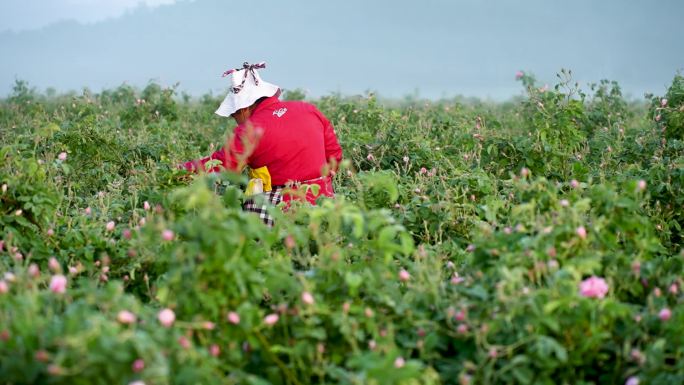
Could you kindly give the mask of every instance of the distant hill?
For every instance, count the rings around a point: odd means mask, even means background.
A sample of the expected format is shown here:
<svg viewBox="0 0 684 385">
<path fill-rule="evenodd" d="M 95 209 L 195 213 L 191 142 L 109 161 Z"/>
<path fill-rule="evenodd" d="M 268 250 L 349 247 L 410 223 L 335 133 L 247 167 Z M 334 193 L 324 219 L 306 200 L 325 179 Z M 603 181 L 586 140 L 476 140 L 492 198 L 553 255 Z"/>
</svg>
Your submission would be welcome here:
<svg viewBox="0 0 684 385">
<path fill-rule="evenodd" d="M 6 95 L 17 76 L 40 88 L 51 86 L 61 90 L 76 89 L 86 86 L 96 90 L 126 83 L 143 86 L 152 78 L 166 84 L 181 83 L 181 89 L 197 94 L 212 90 L 223 92 L 224 86 L 219 75 L 227 68 L 240 65 L 243 60 L 269 62 L 262 75 L 268 80 L 287 88 L 301 87 L 316 95 L 338 92 L 346 94 L 374 90 L 385 96 L 400 97 L 418 91 L 421 96 L 437 97 L 461 94 L 502 98 L 521 91 L 512 76 L 519 69 L 531 70 L 550 82 L 561 67 L 572 68 L 579 80 L 596 81 L 605 78 L 618 80 L 626 90 L 640 97 L 644 91 L 661 92 L 679 67 L 684 67 L 684 44 L 680 38 L 683 3 L 675 0 L 657 2 L 610 0 L 601 1 L 581 0 L 568 3 L 557 0 L 528 0 L 523 3 L 506 0 L 428 0 L 421 2 L 378 0 L 347 0 L 340 2 L 301 0 L 286 2 L 271 0 L 252 1 L 196 0 L 151 9 L 140 8 L 119 18 L 89 25 L 65 21 L 39 30 L 0 34 L 0 95 Z"/>
</svg>

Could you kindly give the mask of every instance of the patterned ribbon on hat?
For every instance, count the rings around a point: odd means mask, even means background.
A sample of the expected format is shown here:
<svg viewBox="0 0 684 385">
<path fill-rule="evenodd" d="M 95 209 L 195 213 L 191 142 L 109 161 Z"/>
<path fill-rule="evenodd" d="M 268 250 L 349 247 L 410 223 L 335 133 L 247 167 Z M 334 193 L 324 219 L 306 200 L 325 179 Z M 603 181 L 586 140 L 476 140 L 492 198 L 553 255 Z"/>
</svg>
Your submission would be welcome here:
<svg viewBox="0 0 684 385">
<path fill-rule="evenodd" d="M 250 73 L 258 87 L 259 81 L 255 73 L 255 69 L 262 69 L 266 67 L 266 63 L 262 62 L 254 64 L 249 64 L 248 62 L 244 62 L 242 68 L 233 69 L 226 71 L 222 74 L 222 77 L 225 77 L 237 71 L 244 70 L 244 77 L 239 85 L 231 88 L 231 91 L 235 94 L 239 93 L 243 88 L 245 83 Z"/>
</svg>

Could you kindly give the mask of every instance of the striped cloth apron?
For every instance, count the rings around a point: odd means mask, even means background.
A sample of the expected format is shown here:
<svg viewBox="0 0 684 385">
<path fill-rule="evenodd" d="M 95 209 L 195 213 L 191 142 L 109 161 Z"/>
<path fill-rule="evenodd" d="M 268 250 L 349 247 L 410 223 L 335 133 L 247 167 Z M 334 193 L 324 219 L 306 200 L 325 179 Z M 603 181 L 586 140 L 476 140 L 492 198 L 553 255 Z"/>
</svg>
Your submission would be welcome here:
<svg viewBox="0 0 684 385">
<path fill-rule="evenodd" d="M 274 217 L 268 213 L 269 207 L 274 207 L 283 202 L 287 203 L 283 206 L 283 210 L 287 210 L 290 206 L 289 202 L 293 200 L 302 200 L 302 197 L 312 205 L 316 205 L 316 199 L 321 196 L 334 197 L 334 191 L 331 177 L 327 176 L 294 183 L 286 185 L 273 186 L 271 191 L 265 192 L 246 199 L 242 206 L 243 210 L 257 214 L 264 223 L 271 228 L 274 224 Z M 316 184 L 320 187 L 318 194 L 314 194 L 309 188 L 305 194 L 297 191 L 298 187 L 304 184 L 309 185 Z"/>
</svg>

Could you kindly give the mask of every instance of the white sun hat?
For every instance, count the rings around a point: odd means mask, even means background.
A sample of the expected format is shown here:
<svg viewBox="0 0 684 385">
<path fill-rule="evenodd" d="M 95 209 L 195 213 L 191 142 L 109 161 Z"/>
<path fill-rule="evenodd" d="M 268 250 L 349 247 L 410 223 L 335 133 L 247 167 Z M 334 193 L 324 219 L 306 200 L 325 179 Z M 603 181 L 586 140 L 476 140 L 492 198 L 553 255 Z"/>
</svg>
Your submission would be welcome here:
<svg viewBox="0 0 684 385">
<path fill-rule="evenodd" d="M 225 98 L 215 113 L 224 117 L 229 117 L 238 110 L 253 105 L 260 97 L 270 97 L 275 95 L 280 91 L 279 87 L 270 83 L 263 81 L 256 70 L 267 67 L 264 61 L 256 64 L 250 64 L 244 61 L 243 68 L 233 69 L 224 72 L 223 77 L 229 77 L 231 84 L 229 91 Z"/>
</svg>

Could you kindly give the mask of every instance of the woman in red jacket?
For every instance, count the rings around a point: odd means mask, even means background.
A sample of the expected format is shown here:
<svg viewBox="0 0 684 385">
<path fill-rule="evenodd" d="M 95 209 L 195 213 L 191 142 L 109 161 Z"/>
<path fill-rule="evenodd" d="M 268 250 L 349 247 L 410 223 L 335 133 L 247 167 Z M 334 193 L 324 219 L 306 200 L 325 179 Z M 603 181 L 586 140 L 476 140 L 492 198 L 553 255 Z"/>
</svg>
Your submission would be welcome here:
<svg viewBox="0 0 684 385">
<path fill-rule="evenodd" d="M 204 168 L 205 163 L 211 160 L 219 160 L 223 168 L 239 172 L 246 164 L 253 169 L 267 167 L 274 192 L 279 192 L 288 187 L 293 192 L 299 184 L 316 185 L 320 187 L 315 195 L 310 188 L 306 194 L 306 200 L 313 204 L 320 195 L 332 197 L 334 193 L 330 174 L 322 171 L 330 165 L 335 167 L 342 160 L 342 152 L 333 127 L 326 117 L 314 106 L 308 103 L 299 101 L 281 101 L 277 98 L 280 94 L 280 88 L 262 80 L 256 69 L 265 68 L 265 63 L 252 64 L 244 63 L 242 68 L 227 71 L 223 74 L 231 79 L 231 88 L 216 112 L 220 116 L 231 117 L 238 123 L 233 136 L 224 148 L 218 150 L 210 156 L 197 161 L 191 161 L 184 164 L 185 168 L 192 171 Z M 295 199 L 298 194 L 286 192 L 282 197 L 283 202 Z"/>
</svg>

